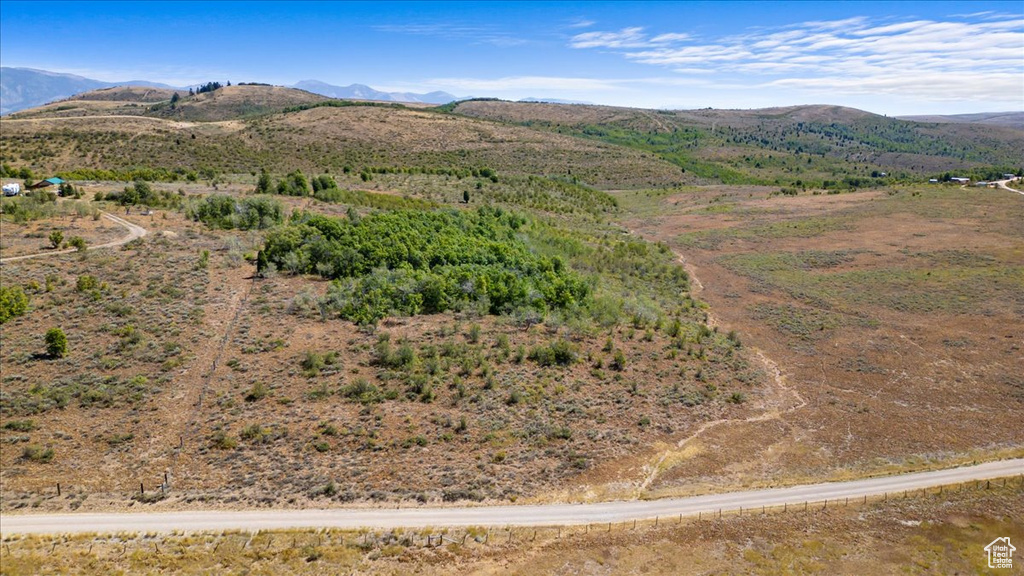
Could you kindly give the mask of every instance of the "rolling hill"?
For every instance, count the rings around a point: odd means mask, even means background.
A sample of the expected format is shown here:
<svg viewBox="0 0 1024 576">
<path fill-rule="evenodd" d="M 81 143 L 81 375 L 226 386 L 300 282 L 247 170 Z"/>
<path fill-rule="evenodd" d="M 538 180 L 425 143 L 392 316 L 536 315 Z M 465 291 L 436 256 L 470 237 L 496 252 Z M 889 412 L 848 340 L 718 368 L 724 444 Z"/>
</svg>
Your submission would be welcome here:
<svg viewBox="0 0 1024 576">
<path fill-rule="evenodd" d="M 295 88 L 244 84 L 171 100 L 174 91 L 137 88 L 106 89 L 6 116 L 0 150 L 4 162 L 48 172 L 81 168 L 122 169 L 145 167 L 179 170 L 213 169 L 221 173 L 249 173 L 261 168 L 285 172 L 293 169 L 335 171 L 375 167 L 464 168 L 487 166 L 508 174 L 563 176 L 600 188 L 627 188 L 704 183 L 758 184 L 807 188 L 857 188 L 883 172 L 894 178 L 919 177 L 948 171 L 992 168 L 1019 170 L 1024 134 L 1011 128 L 965 123 L 918 123 L 836 106 L 801 106 L 755 110 L 650 110 L 603 106 L 470 99 L 432 109 L 413 109 L 399 104 L 337 100 Z"/>
<path fill-rule="evenodd" d="M 79 168 L 124 169 L 143 166 L 171 170 L 197 170 L 204 167 L 223 173 L 248 173 L 262 168 L 283 173 L 297 168 L 309 171 L 353 169 L 376 167 L 469 168 L 487 166 L 507 174 L 538 174 L 576 178 L 599 187 L 630 187 L 679 184 L 688 181 L 677 167 L 652 155 L 604 143 L 492 121 L 400 106 L 333 100 L 296 89 L 255 85 L 237 85 L 179 100 L 173 107 L 169 100 L 150 105 L 131 101 L 98 101 L 91 95 L 16 113 L 1 120 L 0 159 L 11 165 L 31 165 L 35 171 L 52 172 Z"/>
<path fill-rule="evenodd" d="M 1024 145 L 1024 133 L 1009 128 L 976 124 L 929 124 L 900 120 L 840 106 L 800 106 L 752 110 L 721 110 L 711 109 L 672 111 L 610 107 L 507 102 L 494 100 L 469 100 L 451 107 L 454 113 L 594 139 L 652 152 L 702 177 L 729 182 L 778 183 L 812 180 L 823 181 L 885 171 L 920 175 L 984 165 L 1019 166 Z"/>
<path fill-rule="evenodd" d="M 0 71 L 0 115 L 38 106 L 64 98 L 92 90 L 115 86 L 133 85 L 163 88 L 173 88 L 164 84 L 141 80 L 132 80 L 121 82 L 106 82 L 69 74 L 65 74 L 26 68 L 2 67 Z"/>
</svg>

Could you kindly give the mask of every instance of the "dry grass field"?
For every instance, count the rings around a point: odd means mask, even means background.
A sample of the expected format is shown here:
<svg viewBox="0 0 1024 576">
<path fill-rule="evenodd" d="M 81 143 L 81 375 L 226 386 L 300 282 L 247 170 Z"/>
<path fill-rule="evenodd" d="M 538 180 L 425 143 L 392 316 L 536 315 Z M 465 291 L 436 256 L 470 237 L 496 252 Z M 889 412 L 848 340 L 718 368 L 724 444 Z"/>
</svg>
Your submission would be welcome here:
<svg viewBox="0 0 1024 576">
<path fill-rule="evenodd" d="M 651 240 L 668 242 L 705 286 L 700 296 L 708 301 L 720 327 L 734 330 L 777 362 L 787 383 L 804 404 L 774 420 L 721 426 L 692 445 L 652 487 L 658 495 L 689 491 L 698 477 L 710 485 L 785 483 L 811 474 L 835 477 L 983 458 L 988 454 L 1019 454 L 1024 431 L 1020 425 L 1024 401 L 1024 266 L 1024 207 L 1013 193 L 942 186 L 917 186 L 842 195 L 765 198 L 765 189 L 729 187 L 618 195 L 625 208 L 641 216 L 625 224 Z"/>
</svg>

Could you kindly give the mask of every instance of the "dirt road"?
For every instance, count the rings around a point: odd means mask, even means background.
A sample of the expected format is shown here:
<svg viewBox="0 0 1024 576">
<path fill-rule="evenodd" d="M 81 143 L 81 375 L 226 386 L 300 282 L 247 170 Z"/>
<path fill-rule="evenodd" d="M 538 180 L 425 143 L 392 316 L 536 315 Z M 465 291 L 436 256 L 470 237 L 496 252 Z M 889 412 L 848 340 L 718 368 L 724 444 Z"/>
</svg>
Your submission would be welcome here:
<svg viewBox="0 0 1024 576">
<path fill-rule="evenodd" d="M 1005 180 L 1000 180 L 991 182 L 999 188 L 1010 191 L 1015 192 L 1019 194 L 1024 195 L 1024 191 L 1018 190 L 1007 186 L 1007 182 L 1013 182 L 1019 179 L 1009 179 Z"/>
<path fill-rule="evenodd" d="M 638 519 L 669 518 L 741 510 L 760 510 L 762 506 L 803 506 L 805 502 L 823 505 L 872 496 L 902 496 L 904 492 L 945 485 L 1024 475 L 1024 459 L 1013 459 L 951 469 L 840 482 L 649 501 L 622 501 L 591 504 L 561 504 L 524 506 L 424 507 L 405 509 L 370 509 L 215 511 L 4 515 L 0 520 L 0 532 L 3 536 L 30 533 L 131 532 L 168 532 L 176 530 L 255 530 L 326 527 L 347 529 L 446 526 L 520 526 L 571 525 L 616 522 Z"/>
<path fill-rule="evenodd" d="M 102 216 L 128 229 L 129 234 L 115 241 L 93 246 L 88 246 L 86 250 L 93 250 L 120 246 L 138 238 L 147 235 L 148 231 L 142 227 L 121 218 L 102 211 Z M 63 254 L 76 251 L 76 249 L 68 249 L 64 250 L 50 251 L 0 259 L 0 263 L 5 263 L 22 260 Z"/>
</svg>

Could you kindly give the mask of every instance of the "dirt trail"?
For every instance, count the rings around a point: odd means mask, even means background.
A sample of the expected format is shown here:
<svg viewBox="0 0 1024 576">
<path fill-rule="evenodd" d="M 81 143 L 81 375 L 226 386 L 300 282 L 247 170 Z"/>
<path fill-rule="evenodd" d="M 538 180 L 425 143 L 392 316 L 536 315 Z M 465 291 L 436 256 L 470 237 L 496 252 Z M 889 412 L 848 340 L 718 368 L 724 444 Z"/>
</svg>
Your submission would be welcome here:
<svg viewBox="0 0 1024 576">
<path fill-rule="evenodd" d="M 146 236 L 148 231 L 140 226 L 121 218 L 105 212 L 101 212 L 102 216 L 128 229 L 129 234 L 123 238 L 110 242 L 93 246 L 88 246 L 86 250 L 95 250 L 120 246 L 139 238 Z M 0 259 L 0 263 L 5 263 L 33 258 L 52 256 L 69 253 L 77 251 L 77 249 L 66 249 L 5 258 Z"/>
<path fill-rule="evenodd" d="M 726 424 L 746 424 L 779 419 L 784 415 L 804 407 L 808 403 L 797 391 L 787 386 L 785 377 L 777 363 L 762 350 L 748 345 L 746 348 L 758 362 L 762 364 L 770 376 L 773 386 L 772 397 L 766 397 L 764 403 L 767 410 L 757 415 L 741 419 L 719 419 L 704 423 L 692 434 L 676 442 L 674 447 L 661 453 L 652 463 L 644 467 L 646 475 L 644 479 L 637 487 L 634 497 L 640 499 L 658 477 L 666 461 L 669 457 L 682 451 L 687 445 L 713 428 Z M 678 261 L 687 272 L 692 289 L 691 293 L 695 298 L 703 291 L 704 287 L 695 272 L 695 268 L 687 262 L 685 256 L 674 250 Z M 720 325 L 718 320 L 709 310 L 705 315 L 707 325 L 714 328 Z"/>
<path fill-rule="evenodd" d="M 1008 187 L 1007 184 L 1008 183 L 1016 180 L 1000 180 L 992 182 L 999 188 L 1010 191 L 1015 192 L 1019 194 L 1024 195 L 1024 191 L 1023 191 Z"/>
<path fill-rule="evenodd" d="M 229 303 L 214 308 L 222 312 L 208 319 L 211 326 L 218 329 L 219 337 L 215 346 L 209 346 L 194 361 L 191 368 L 182 373 L 183 378 L 179 380 L 182 390 L 178 396 L 178 402 L 174 403 L 178 417 L 171 419 L 178 431 L 177 445 L 170 456 L 167 472 L 169 481 L 179 480 L 188 474 L 181 471 L 187 467 L 187 462 L 198 446 L 199 425 L 206 397 L 213 382 L 225 349 L 233 334 L 254 286 L 254 280 L 250 280 L 246 287 L 233 285 Z M 191 370 L 204 372 L 190 375 Z M 181 410 L 186 406 L 190 406 L 191 410 Z"/>
</svg>

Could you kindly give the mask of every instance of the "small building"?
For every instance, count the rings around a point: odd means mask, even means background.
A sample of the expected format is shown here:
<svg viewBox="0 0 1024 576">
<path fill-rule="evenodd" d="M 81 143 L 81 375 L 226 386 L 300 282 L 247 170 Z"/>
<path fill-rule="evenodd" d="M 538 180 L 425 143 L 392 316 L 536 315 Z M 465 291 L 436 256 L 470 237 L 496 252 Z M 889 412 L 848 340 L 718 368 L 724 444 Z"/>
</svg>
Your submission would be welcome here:
<svg viewBox="0 0 1024 576">
<path fill-rule="evenodd" d="M 1003 179 L 1012 180 L 1016 178 L 1016 175 L 1014 174 L 1003 174 L 1002 177 Z"/>
<path fill-rule="evenodd" d="M 928 180 L 929 183 L 937 183 L 939 182 L 938 179 L 934 178 Z"/>
<path fill-rule="evenodd" d="M 989 183 L 984 181 L 980 181 L 976 183 L 975 182 L 975 186 L 980 187 L 985 187 L 989 185 Z"/>
<path fill-rule="evenodd" d="M 53 177 L 41 181 L 35 184 L 28 186 L 28 189 L 33 190 L 42 189 L 51 186 L 59 186 L 65 183 L 65 181 L 58 177 Z"/>
<path fill-rule="evenodd" d="M 967 184 L 971 181 L 970 180 L 969 178 L 961 177 L 950 177 L 948 181 L 955 182 L 962 184 Z"/>
</svg>

